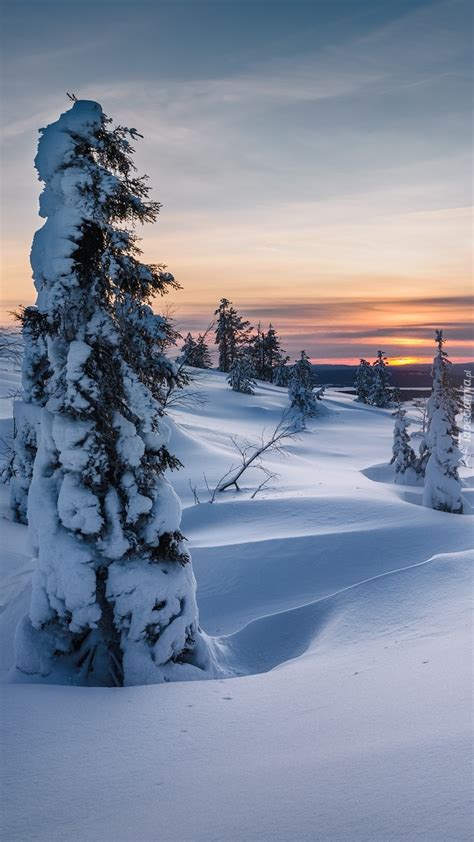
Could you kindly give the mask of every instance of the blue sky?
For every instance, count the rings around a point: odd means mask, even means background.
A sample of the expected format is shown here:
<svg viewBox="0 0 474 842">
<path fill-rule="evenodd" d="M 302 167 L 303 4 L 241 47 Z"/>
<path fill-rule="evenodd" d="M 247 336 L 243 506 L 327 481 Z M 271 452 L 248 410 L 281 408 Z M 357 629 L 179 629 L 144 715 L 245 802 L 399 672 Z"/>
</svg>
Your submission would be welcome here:
<svg viewBox="0 0 474 842">
<path fill-rule="evenodd" d="M 97 99 L 116 121 L 135 126 L 146 135 L 137 148 L 137 166 L 149 173 L 155 194 L 164 207 L 156 228 L 143 231 L 146 258 L 166 261 L 184 286 L 172 299 L 183 329 L 203 327 L 221 294 L 262 320 L 269 305 L 291 351 L 296 353 L 301 334 L 313 358 L 350 358 L 370 354 L 373 342 L 385 340 L 389 355 L 422 356 L 420 338 L 429 343 L 432 325 L 441 320 L 452 324 L 452 356 L 468 357 L 465 295 L 470 291 L 469 230 L 471 132 L 470 127 L 470 5 L 462 0 L 444 2 L 335 0 L 244 2 L 240 0 L 153 2 L 15 2 L 3 8 L 4 299 L 23 302 L 33 296 L 27 255 L 37 219 L 38 184 L 32 166 L 38 127 L 52 121 L 67 107 L 66 89 L 83 98 Z"/>
</svg>

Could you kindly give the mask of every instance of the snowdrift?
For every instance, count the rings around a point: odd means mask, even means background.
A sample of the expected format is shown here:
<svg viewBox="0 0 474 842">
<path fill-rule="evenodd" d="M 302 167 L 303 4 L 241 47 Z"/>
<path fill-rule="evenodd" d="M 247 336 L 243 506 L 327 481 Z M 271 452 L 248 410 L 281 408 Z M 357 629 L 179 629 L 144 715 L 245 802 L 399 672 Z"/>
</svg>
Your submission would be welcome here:
<svg viewBox="0 0 474 842">
<path fill-rule="evenodd" d="M 388 466 L 393 422 L 389 412 L 356 405 L 350 396 L 328 392 L 323 413 L 288 448 L 285 456 L 272 454 L 267 463 L 279 478 L 252 501 L 257 479 L 249 473 L 240 492 L 228 491 L 209 504 L 206 486 L 213 487 L 237 457 L 230 436 L 253 440 L 276 426 L 286 402 L 285 391 L 260 383 L 254 396 L 237 395 L 227 387 L 224 376 L 210 371 L 195 384 L 207 401 L 202 406 L 182 405 L 173 411 L 172 446 L 185 467 L 171 479 L 184 504 L 183 530 L 188 537 L 197 579 L 201 624 L 207 633 L 218 637 L 229 679 L 110 690 L 8 683 L 3 688 L 5 838 L 90 842 L 94 840 L 217 840 L 361 840 L 468 840 L 473 815 L 469 806 L 471 689 L 468 666 L 472 652 L 472 564 L 471 541 L 472 515 L 457 516 L 426 509 L 406 499 L 407 489 L 392 484 Z M 15 623 L 27 606 L 31 570 L 24 527 L 8 521 L 7 492 L 3 489 L 3 540 L 0 599 L 1 667 L 5 682 L 12 682 L 12 642 Z M 195 505 L 192 487 L 202 503 Z"/>
</svg>

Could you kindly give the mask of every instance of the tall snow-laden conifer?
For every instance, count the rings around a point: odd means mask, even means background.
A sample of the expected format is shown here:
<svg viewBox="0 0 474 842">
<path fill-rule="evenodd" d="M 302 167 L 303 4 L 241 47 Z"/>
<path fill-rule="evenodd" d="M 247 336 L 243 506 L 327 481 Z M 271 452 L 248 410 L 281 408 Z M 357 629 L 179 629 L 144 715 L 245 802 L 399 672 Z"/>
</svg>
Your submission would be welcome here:
<svg viewBox="0 0 474 842">
<path fill-rule="evenodd" d="M 366 404 L 369 403 L 372 386 L 373 375 L 373 370 L 367 360 L 362 358 L 356 371 L 355 384 L 354 382 L 358 401 Z"/>
<path fill-rule="evenodd" d="M 456 416 L 460 410 L 460 403 L 457 391 L 451 380 L 450 371 L 451 363 L 444 348 L 445 341 L 442 330 L 435 330 L 435 343 L 437 347 L 437 351 L 433 361 L 431 372 L 432 380 L 432 390 L 426 406 L 426 429 L 420 443 L 419 471 L 424 475 L 430 454 L 430 440 L 429 433 L 432 420 L 437 409 L 443 406 L 448 418 L 450 435 L 457 444 L 459 430 L 456 423 Z"/>
<path fill-rule="evenodd" d="M 428 401 L 427 410 L 427 427 L 429 429 L 434 412 L 440 407 L 444 407 L 449 419 L 451 433 L 456 439 L 459 432 L 456 422 L 456 417 L 460 410 L 460 402 L 456 388 L 452 382 L 450 371 L 451 362 L 444 348 L 445 341 L 442 330 L 436 330 L 435 335 L 435 343 L 437 347 L 437 351 L 433 361 L 432 372 L 431 370 L 433 380 L 432 387 L 432 392 Z"/>
<path fill-rule="evenodd" d="M 462 460 L 462 455 L 458 447 L 459 428 L 456 423 L 456 417 L 459 407 L 456 391 L 451 382 L 449 370 L 450 361 L 444 347 L 443 330 L 437 330 L 435 337 L 437 352 L 434 358 L 432 370 L 433 386 L 427 409 L 428 418 L 426 435 L 420 451 L 420 461 L 425 474 L 424 505 L 438 510 L 461 514 L 463 510 L 461 491 L 461 484 L 458 468 Z"/>
<path fill-rule="evenodd" d="M 176 366 L 162 353 L 168 330 L 165 318 L 154 315 L 149 305 L 153 296 L 177 285 L 164 266 L 141 264 L 133 225 L 156 220 L 160 205 L 149 200 L 146 179 L 135 175 L 130 142 L 137 132 L 120 127 L 113 129 L 97 103 L 77 100 L 71 109 L 42 131 L 35 164 L 44 188 L 40 201 L 40 215 L 47 220 L 34 237 L 31 258 L 38 303 L 25 314 L 25 328 L 37 327 L 23 386 L 41 411 L 41 429 L 28 504 L 29 530 L 36 557 L 30 612 L 19 625 L 16 637 L 17 667 L 27 674 L 74 670 L 74 681 L 102 685 L 139 684 L 202 676 L 210 664 L 210 646 L 199 630 L 193 570 L 180 530 L 181 506 L 164 473 L 180 464 L 168 450 L 169 430 L 162 417 L 161 398 L 176 377 Z M 38 383 L 29 374 L 35 369 Z"/>
</svg>

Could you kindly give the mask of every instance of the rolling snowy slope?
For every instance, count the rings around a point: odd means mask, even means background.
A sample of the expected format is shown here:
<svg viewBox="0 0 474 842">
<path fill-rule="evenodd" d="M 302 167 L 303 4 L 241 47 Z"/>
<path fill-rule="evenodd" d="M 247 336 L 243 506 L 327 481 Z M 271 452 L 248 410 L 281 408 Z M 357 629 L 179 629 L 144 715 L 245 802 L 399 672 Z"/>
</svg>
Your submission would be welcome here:
<svg viewBox="0 0 474 842">
<path fill-rule="evenodd" d="M 7 840 L 61 840 L 65 842 L 197 842 L 295 840 L 399 842 L 466 840 L 472 837 L 473 811 L 470 803 L 472 607 L 472 515 L 456 516 L 422 508 L 421 489 L 393 485 L 388 467 L 393 423 L 390 412 L 356 405 L 351 397 L 330 391 L 322 412 L 287 448 L 286 455 L 272 454 L 267 463 L 279 478 L 252 500 L 259 478 L 249 473 L 240 490 L 219 494 L 212 505 L 207 492 L 237 459 L 231 437 L 255 440 L 276 426 L 286 403 L 285 391 L 260 383 L 254 397 L 231 392 L 221 374 L 208 372 L 193 386 L 207 399 L 203 405 L 183 405 L 173 411 L 173 447 L 185 467 L 171 478 L 185 505 L 183 528 L 192 550 L 203 629 L 220 637 L 230 679 L 110 690 L 7 682 L 2 689 L 4 820 L 3 837 Z M 30 571 L 24 527 L 3 520 L 2 585 L 0 595 L 1 668 L 6 681 L 16 679 L 11 670 L 14 624 L 27 607 Z M 1 513 L 8 518 L 5 488 Z M 202 502 L 196 506 L 192 487 Z"/>
</svg>

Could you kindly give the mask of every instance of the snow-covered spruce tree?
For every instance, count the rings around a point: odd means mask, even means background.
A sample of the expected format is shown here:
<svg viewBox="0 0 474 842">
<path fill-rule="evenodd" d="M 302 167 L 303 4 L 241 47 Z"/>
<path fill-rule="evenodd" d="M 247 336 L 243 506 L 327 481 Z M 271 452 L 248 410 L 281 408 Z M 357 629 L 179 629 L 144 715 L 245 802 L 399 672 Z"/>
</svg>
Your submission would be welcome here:
<svg viewBox="0 0 474 842">
<path fill-rule="evenodd" d="M 390 406 L 392 398 L 392 390 L 390 387 L 391 376 L 384 351 L 378 350 L 377 357 L 372 366 L 372 379 L 368 402 L 372 405 L 382 408 Z"/>
<path fill-rule="evenodd" d="M 193 367 L 195 364 L 195 356 L 197 344 L 189 331 L 185 338 L 185 340 L 181 349 L 180 360 L 186 365 Z"/>
<path fill-rule="evenodd" d="M 444 349 L 445 341 L 442 330 L 436 330 L 435 337 L 435 343 L 437 347 L 437 352 L 433 360 L 432 373 L 433 382 L 431 395 L 428 401 L 427 412 L 427 425 L 429 429 L 433 415 L 436 409 L 443 406 L 446 411 L 450 421 L 450 429 L 452 434 L 457 438 L 459 431 L 456 422 L 456 416 L 460 411 L 461 405 L 457 389 L 452 382 L 450 370 L 451 364 L 447 353 Z"/>
<path fill-rule="evenodd" d="M 120 127 L 113 129 L 97 103 L 77 100 L 71 109 L 42 131 L 35 166 L 44 185 L 39 214 L 47 220 L 34 237 L 31 260 L 38 295 L 35 313 L 46 348 L 49 376 L 42 381 L 45 394 L 32 398 L 42 406 L 41 429 L 28 504 L 29 530 L 36 557 L 30 612 L 20 623 L 16 635 L 17 667 L 27 674 L 74 671 L 74 682 L 102 685 L 140 684 L 203 676 L 211 663 L 209 643 L 199 630 L 193 570 L 180 530 L 181 506 L 164 473 L 180 464 L 168 451 L 169 429 L 162 419 L 160 398 L 175 376 L 176 368 L 159 350 L 167 333 L 166 319 L 154 315 L 149 304 L 154 293 L 164 293 L 176 283 L 163 266 L 141 264 L 133 224 L 155 220 L 160 206 L 149 199 L 146 179 L 135 175 L 130 140 L 137 132 Z"/>
<path fill-rule="evenodd" d="M 370 396 L 372 388 L 373 374 L 373 370 L 369 363 L 366 359 L 362 358 L 356 372 L 355 382 L 354 385 L 356 390 L 357 400 L 358 401 L 365 404 L 369 403 Z"/>
<path fill-rule="evenodd" d="M 400 400 L 393 416 L 395 420 L 393 436 L 392 458 L 390 464 L 393 464 L 395 468 L 395 482 L 415 482 L 417 477 L 415 469 L 416 460 L 416 456 L 410 444 L 410 436 L 408 432 L 409 423 L 406 417 L 406 412 Z"/>
<path fill-rule="evenodd" d="M 22 399 L 14 402 L 14 427 L 13 456 L 9 472 L 10 504 L 14 519 L 22 523 L 27 523 L 27 510 L 29 490 L 32 478 L 34 461 L 36 456 L 40 419 L 40 411 L 46 400 L 46 385 L 50 371 L 48 359 L 43 318 L 34 306 L 21 309 L 16 315 L 22 324 L 23 349 L 22 372 Z"/>
<path fill-rule="evenodd" d="M 219 360 L 218 367 L 219 371 L 228 373 L 234 361 L 242 349 L 248 344 L 251 328 L 250 323 L 241 317 L 228 299 L 222 297 L 219 306 L 213 314 L 216 316 L 215 343 L 218 347 L 219 355 Z"/>
<path fill-rule="evenodd" d="M 244 354 L 240 354 L 233 362 L 227 379 L 230 386 L 234 391 L 246 394 L 254 394 L 256 384 L 254 378 L 254 372 L 250 358 Z"/>
<path fill-rule="evenodd" d="M 463 510 L 461 491 L 461 484 L 458 469 L 463 457 L 458 446 L 459 429 L 456 423 L 456 417 L 459 407 L 457 395 L 450 378 L 448 356 L 444 348 L 443 330 L 437 330 L 435 338 L 437 349 L 432 368 L 433 386 L 427 409 L 428 418 L 426 435 L 420 451 L 420 471 L 424 466 L 425 484 L 423 501 L 425 506 L 439 510 L 460 514 Z"/>
<path fill-rule="evenodd" d="M 273 382 L 273 375 L 277 367 L 282 361 L 283 357 L 278 336 L 271 323 L 266 333 L 262 330 L 260 322 L 257 326 L 257 333 L 249 340 L 249 353 L 252 363 L 255 376 L 259 379 L 268 382 Z"/>
<path fill-rule="evenodd" d="M 283 359 L 283 354 L 279 338 L 276 331 L 270 322 L 268 330 L 264 338 L 264 379 L 269 382 L 273 382 L 276 369 L 281 363 Z"/>
<path fill-rule="evenodd" d="M 305 418 L 314 415 L 317 410 L 316 399 L 314 393 L 315 378 L 310 360 L 305 351 L 300 352 L 300 357 L 293 365 L 289 381 L 288 391 L 290 402 L 290 406 L 296 410 L 300 415 L 303 423 Z"/>
<path fill-rule="evenodd" d="M 433 416 L 437 409 L 443 407 L 448 417 L 450 434 L 457 444 L 459 429 L 456 422 L 456 417 L 460 410 L 460 402 L 457 390 L 451 381 L 450 370 L 451 363 L 444 348 L 445 341 L 442 330 L 435 330 L 436 353 L 434 357 L 431 371 L 432 381 L 432 390 L 426 406 L 426 429 L 420 443 L 418 465 L 418 471 L 424 476 L 430 454 L 430 440 L 429 433 Z"/>
<path fill-rule="evenodd" d="M 211 367 L 212 363 L 209 348 L 205 340 L 205 335 L 199 333 L 197 341 L 192 337 L 191 333 L 188 332 L 181 350 L 180 361 L 182 364 L 190 367 L 206 369 Z"/>
<path fill-rule="evenodd" d="M 287 387 L 288 385 L 292 369 L 288 364 L 290 357 L 286 356 L 276 367 L 273 374 L 273 384 L 279 387 Z"/>
<path fill-rule="evenodd" d="M 265 333 L 261 330 L 261 325 L 260 321 L 257 325 L 257 332 L 249 338 L 248 352 L 254 374 L 259 380 L 265 380 Z"/>
<path fill-rule="evenodd" d="M 461 483 L 458 470 L 462 460 L 462 455 L 451 432 L 451 422 L 447 410 L 441 406 L 434 411 L 428 434 L 429 457 L 426 465 L 423 503 L 427 507 L 442 511 L 459 514 L 463 513 L 463 506 L 461 492 Z"/>
<path fill-rule="evenodd" d="M 206 341 L 206 335 L 200 333 L 196 342 L 196 348 L 194 354 L 194 366 L 203 369 L 207 369 L 212 367 L 212 361 L 209 347 Z"/>
</svg>

